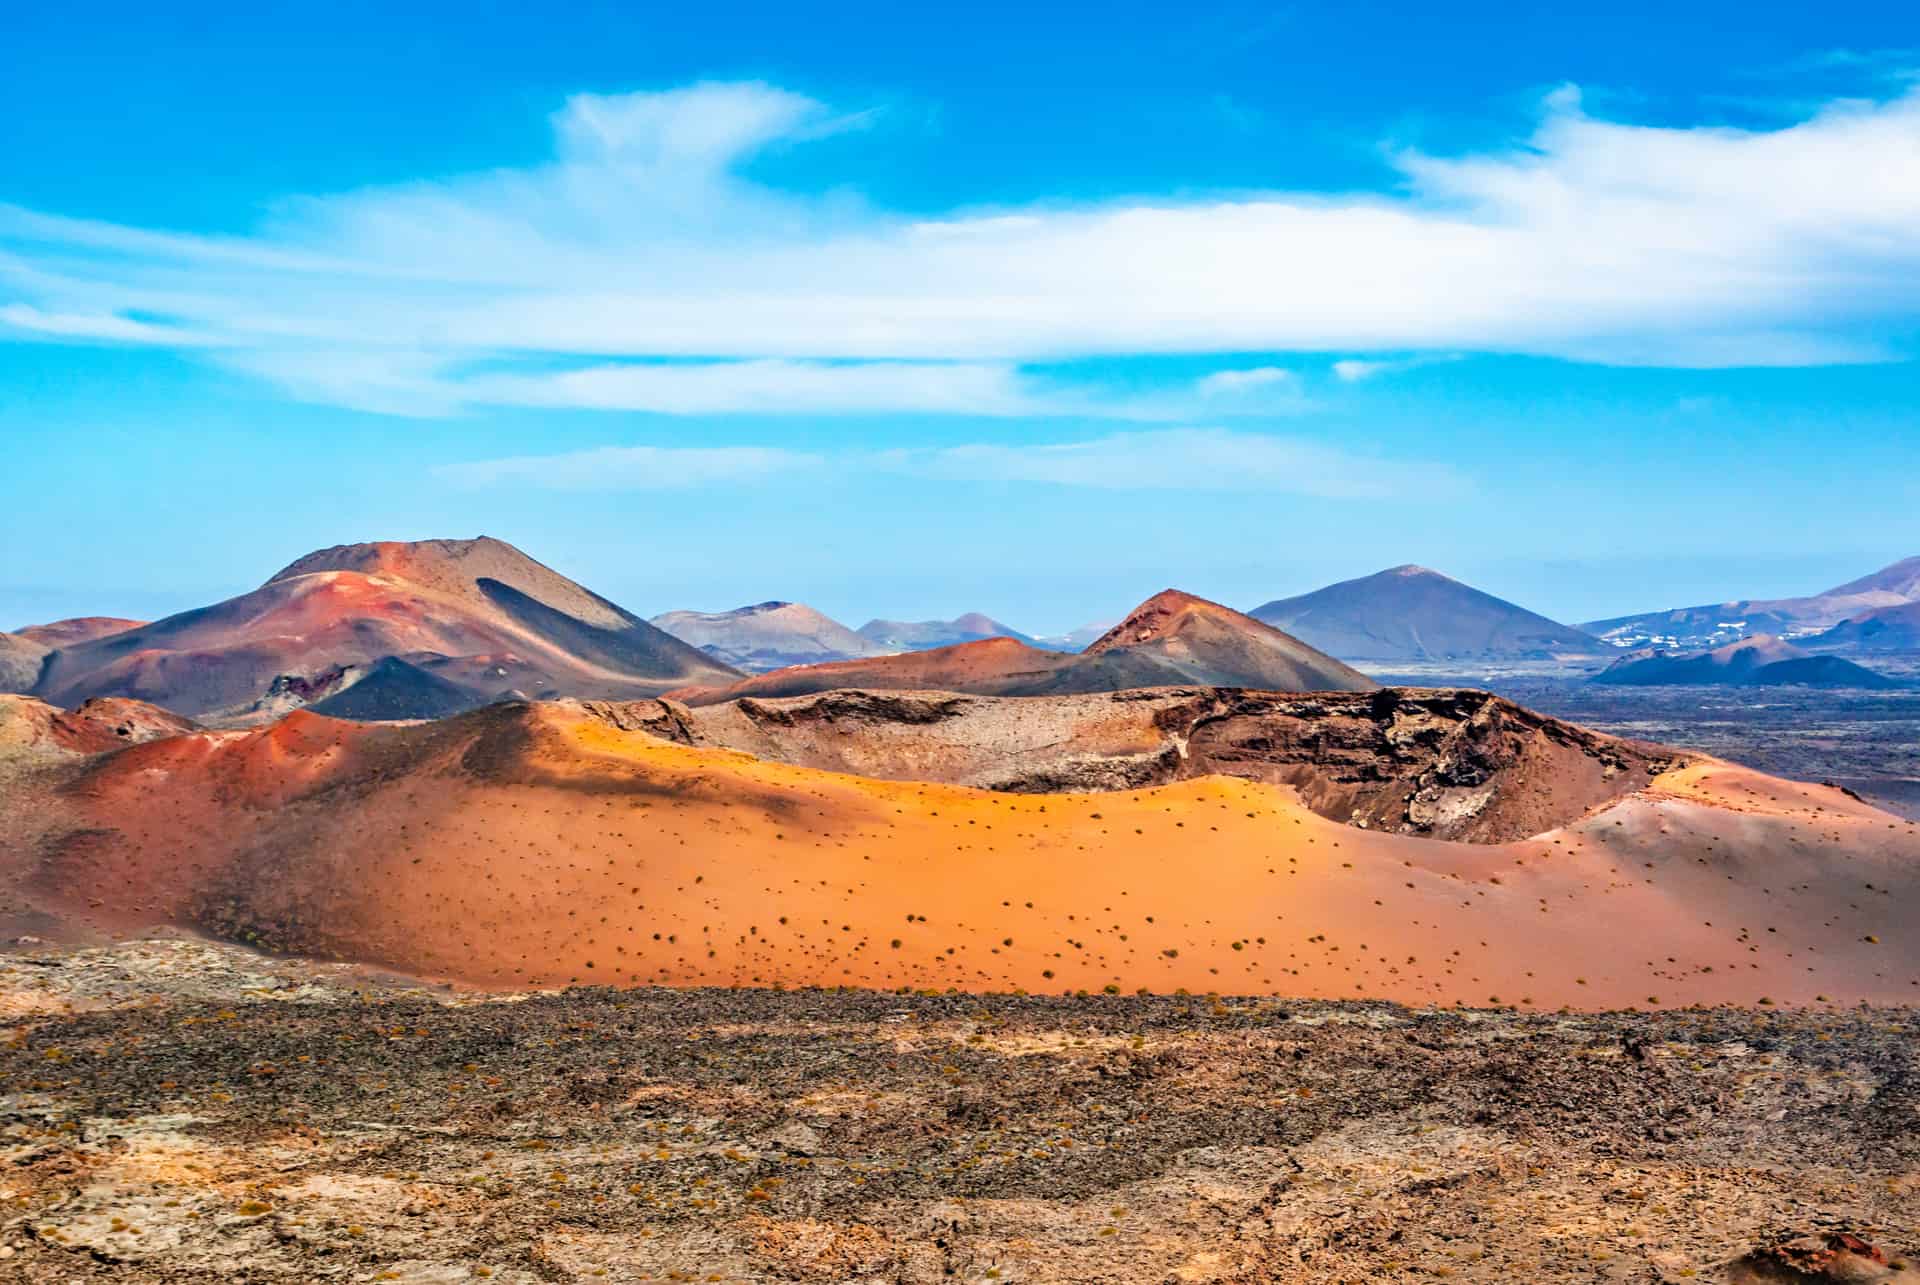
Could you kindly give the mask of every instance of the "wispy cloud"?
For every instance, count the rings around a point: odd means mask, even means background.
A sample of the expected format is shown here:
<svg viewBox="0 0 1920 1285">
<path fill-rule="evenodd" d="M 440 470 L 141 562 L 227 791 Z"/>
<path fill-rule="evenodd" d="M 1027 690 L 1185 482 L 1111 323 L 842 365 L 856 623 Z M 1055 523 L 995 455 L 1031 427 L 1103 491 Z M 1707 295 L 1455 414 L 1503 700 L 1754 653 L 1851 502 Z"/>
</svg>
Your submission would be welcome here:
<svg viewBox="0 0 1920 1285">
<path fill-rule="evenodd" d="M 1205 397 L 1235 397 L 1261 390 L 1296 390 L 1299 382 L 1294 372 L 1279 367 L 1265 366 L 1256 368 L 1223 370 L 1200 378 L 1196 383 L 1196 391 Z"/>
<path fill-rule="evenodd" d="M 1550 96 L 1536 130 L 1510 147 L 1451 157 L 1396 152 L 1403 187 L 1393 195 L 1288 192 L 1073 205 L 1069 195 L 1028 208 L 920 219 L 877 208 L 847 192 L 796 194 L 745 177 L 748 157 L 864 126 L 869 119 L 763 83 L 573 97 L 553 118 L 553 159 L 539 166 L 285 201 L 250 235 L 212 237 L 136 228 L 0 206 L 0 336 L 193 347 L 303 397 L 407 414 L 442 414 L 487 403 L 711 414 L 872 410 L 1169 419 L 1221 406 L 1230 378 L 1161 397 L 1044 380 L 1036 372 L 1069 357 L 1148 354 L 1339 352 L 1367 374 L 1426 353 L 1500 352 L 1674 367 L 1869 362 L 1903 354 L 1879 335 L 1909 333 L 1920 316 L 1920 91 L 1878 102 L 1837 101 L 1782 129 L 1658 128 L 1593 118 L 1570 90 Z"/>
<path fill-rule="evenodd" d="M 73 339 L 180 347 L 209 346 L 219 342 L 211 336 L 110 313 L 47 312 L 31 305 L 17 303 L 0 306 L 0 337 L 5 337 L 9 329 L 24 336 L 66 340 Z"/>
<path fill-rule="evenodd" d="M 666 448 L 647 446 L 607 447 L 567 453 L 444 464 L 434 471 L 438 477 L 457 486 L 474 488 L 505 484 L 524 485 L 559 491 L 608 491 L 671 490 L 789 478 L 824 467 L 825 460 L 819 455 L 767 447 Z"/>
<path fill-rule="evenodd" d="M 1456 354 L 1426 354 L 1412 357 L 1368 359 L 1344 359 L 1332 363 L 1331 371 L 1340 382 L 1355 383 L 1420 367 L 1459 360 Z"/>
<path fill-rule="evenodd" d="M 1773 70 L 1788 74 L 1829 73 L 1897 81 L 1914 80 L 1920 73 L 1920 47 L 1861 49 L 1839 47 L 1814 52 L 1793 60 Z"/>
<path fill-rule="evenodd" d="M 1430 494 L 1465 491 L 1467 481 L 1449 466 L 1381 459 L 1297 438 L 1205 428 L 1184 428 L 1120 433 L 1085 441 L 1032 445 L 979 444 L 886 453 L 878 458 L 882 466 L 944 480 L 1025 483 L 1137 491 L 1258 492 L 1343 498 L 1382 498 L 1418 489 Z"/>
<path fill-rule="evenodd" d="M 663 490 L 715 485 L 747 485 L 808 475 L 895 475 L 957 483 L 1023 484 L 1140 492 L 1254 492 L 1345 499 L 1378 499 L 1417 491 L 1427 497 L 1468 492 L 1471 482 L 1450 466 L 1437 463 L 1396 461 L 1298 438 L 1209 428 L 1178 428 L 1119 433 L 1085 440 L 1035 443 L 980 443 L 912 449 L 805 452 L 758 446 L 699 448 L 636 446 L 448 464 L 434 470 L 441 479 L 461 487 L 513 485 L 555 490 Z"/>
<path fill-rule="evenodd" d="M 1334 362 L 1331 368 L 1336 377 L 1343 382 L 1358 382 L 1401 367 L 1402 363 L 1379 360 L 1347 359 Z"/>
</svg>

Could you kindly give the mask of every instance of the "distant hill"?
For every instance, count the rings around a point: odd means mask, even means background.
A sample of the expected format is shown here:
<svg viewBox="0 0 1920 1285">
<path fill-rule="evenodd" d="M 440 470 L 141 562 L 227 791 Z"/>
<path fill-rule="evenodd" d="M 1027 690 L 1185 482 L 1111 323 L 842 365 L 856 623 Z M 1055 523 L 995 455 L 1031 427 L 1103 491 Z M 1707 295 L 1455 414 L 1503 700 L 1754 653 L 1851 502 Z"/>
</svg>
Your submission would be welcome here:
<svg viewBox="0 0 1920 1285">
<path fill-rule="evenodd" d="M 1033 644 L 1044 649 L 1079 653 L 1119 623 L 1117 619 L 1092 622 L 1078 627 L 1063 634 L 1038 636 L 1033 639 Z"/>
<path fill-rule="evenodd" d="M 1713 648 L 1749 635 L 1766 634 L 1797 638 L 1818 633 L 1859 615 L 1920 600 L 1920 557 L 1909 557 L 1863 577 L 1811 596 L 1765 600 L 1742 600 L 1673 609 L 1587 622 L 1579 627 L 1618 646 L 1657 646 L 1681 650 Z"/>
<path fill-rule="evenodd" d="M 1707 652 L 1676 655 L 1658 651 L 1638 653 L 1621 659 L 1593 679 L 1596 683 L 1637 686 L 1711 685 L 1732 686 L 1800 685 L 1813 687 L 1882 689 L 1903 686 L 1899 682 L 1835 655 L 1814 655 L 1772 636 L 1757 636 Z"/>
<path fill-rule="evenodd" d="M 798 602 L 770 601 L 717 613 L 674 611 L 654 617 L 649 623 L 731 666 L 749 672 L 763 672 L 784 667 L 882 655 L 898 649 L 879 645 L 814 609 Z"/>
<path fill-rule="evenodd" d="M 878 619 L 869 621 L 856 632 L 870 643 L 889 652 L 925 650 L 995 637 L 1009 637 L 1028 645 L 1036 645 L 1036 640 L 982 613 L 968 613 L 948 621 L 903 622 Z"/>
<path fill-rule="evenodd" d="M 467 711 L 483 703 L 476 695 L 438 676 L 391 655 L 378 660 L 353 677 L 353 681 L 332 694 L 306 707 L 316 714 L 358 721 L 391 721 L 440 718 Z"/>
<path fill-rule="evenodd" d="M 1364 675 L 1278 630 L 1228 608 L 1170 589 L 1147 601 L 1080 654 L 1044 650 L 1004 637 L 883 657 L 777 670 L 726 687 L 689 689 L 669 694 L 697 705 L 744 697 L 791 696 L 838 689 L 903 690 L 935 689 L 985 695 L 1053 695 L 1193 685 L 1291 691 L 1370 690 L 1375 685 Z"/>
<path fill-rule="evenodd" d="M 539 694 L 614 697 L 649 695 L 690 682 L 731 681 L 737 671 L 682 643 L 499 540 L 481 539 L 340 545 L 302 557 L 249 594 L 51 652 L 33 694 L 65 707 L 99 695 L 142 699 L 190 716 L 253 708 L 284 713 L 264 701 L 279 680 L 400 656 L 417 665 L 439 658 L 481 658 L 481 662 L 442 676 L 481 701 L 510 688 Z M 421 712 L 442 706 L 437 696 Z"/>
<path fill-rule="evenodd" d="M 1852 652 L 1920 652 L 1920 601 L 1870 611 L 1842 622 L 1831 629 L 1802 640 L 1803 645 L 1812 650 L 1842 650 Z"/>
<path fill-rule="evenodd" d="M 0 633 L 0 693 L 23 693 L 32 691 L 38 683 L 49 648 L 18 633 Z"/>
<path fill-rule="evenodd" d="M 1556 622 L 1429 569 L 1409 564 L 1256 607 L 1250 614 L 1327 653 L 1351 660 L 1519 659 L 1601 655 L 1613 650 L 1588 634 Z"/>
<path fill-rule="evenodd" d="M 0 694 L 0 762 L 24 759 L 28 761 L 98 753 L 199 731 L 199 724 L 144 702 L 113 698 L 96 699 L 65 711 L 24 694 Z"/>
<path fill-rule="evenodd" d="M 26 627 L 15 631 L 16 635 L 37 642 L 50 649 L 74 645 L 139 627 L 149 622 L 116 617 L 90 616 L 66 619 L 42 625 Z"/>
</svg>

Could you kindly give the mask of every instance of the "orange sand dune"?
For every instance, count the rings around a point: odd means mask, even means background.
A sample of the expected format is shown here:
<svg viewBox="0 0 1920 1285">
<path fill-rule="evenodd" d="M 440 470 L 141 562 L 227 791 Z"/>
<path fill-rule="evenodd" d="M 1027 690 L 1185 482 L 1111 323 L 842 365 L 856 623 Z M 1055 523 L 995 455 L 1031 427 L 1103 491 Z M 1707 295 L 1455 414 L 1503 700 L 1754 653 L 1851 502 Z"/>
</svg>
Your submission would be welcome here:
<svg viewBox="0 0 1920 1285">
<path fill-rule="evenodd" d="M 176 922 L 277 949 L 358 960 L 500 988 L 571 983 L 1173 990 L 1584 1006 L 1920 1001 L 1920 833 L 1831 789 L 1786 783 L 1713 761 L 1667 774 L 1654 787 L 1566 829 L 1502 846 L 1457 844 L 1359 831 L 1314 816 L 1284 787 L 1217 777 L 1104 795 L 1007 795 L 951 786 L 872 780 L 667 743 L 603 723 L 577 705 L 497 706 L 433 724 L 369 727 L 300 714 L 262 732 L 198 734 L 133 747 L 101 759 L 32 805 L 39 833 L 8 833 L 0 856 L 24 878 L 20 895 L 115 931 Z"/>
</svg>

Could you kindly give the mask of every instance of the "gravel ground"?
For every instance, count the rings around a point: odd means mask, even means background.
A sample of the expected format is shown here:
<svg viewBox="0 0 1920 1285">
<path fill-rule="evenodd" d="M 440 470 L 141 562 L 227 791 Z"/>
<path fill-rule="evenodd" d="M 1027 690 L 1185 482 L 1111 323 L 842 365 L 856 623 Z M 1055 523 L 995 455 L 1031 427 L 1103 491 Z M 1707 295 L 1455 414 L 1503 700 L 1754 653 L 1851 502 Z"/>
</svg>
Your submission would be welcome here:
<svg viewBox="0 0 1920 1285">
<path fill-rule="evenodd" d="M 1912 1010 L 1733 1010 L 1547 1015 L 1202 997 L 1040 997 L 748 991 L 581 990 L 519 997 L 454 995 L 187 941 L 0 960 L 0 1282 L 583 1281 L 1047 1282 L 1920 1280 L 1920 1089 Z"/>
</svg>

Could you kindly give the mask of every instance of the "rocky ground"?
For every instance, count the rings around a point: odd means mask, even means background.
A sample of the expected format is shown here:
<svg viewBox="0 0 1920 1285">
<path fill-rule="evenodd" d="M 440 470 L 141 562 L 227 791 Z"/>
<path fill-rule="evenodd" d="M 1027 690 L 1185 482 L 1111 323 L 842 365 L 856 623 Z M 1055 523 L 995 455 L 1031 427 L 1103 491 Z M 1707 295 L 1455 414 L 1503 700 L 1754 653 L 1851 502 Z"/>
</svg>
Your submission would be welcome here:
<svg viewBox="0 0 1920 1285">
<path fill-rule="evenodd" d="M 28 943 L 0 963 L 0 1281 L 703 1282 L 1831 1281 L 1920 1279 L 1920 1063 L 1911 1010 L 1535 1014 L 1201 997 L 1038 997 L 751 991 L 584 990 L 510 997 L 459 994 L 179 940 L 57 954 Z"/>
<path fill-rule="evenodd" d="M 1920 684 L 1905 690 L 1877 691 L 1776 687 L 1748 689 L 1701 687 L 1633 688 L 1592 684 L 1547 669 L 1458 672 L 1436 665 L 1427 672 L 1382 676 L 1384 681 L 1485 687 L 1532 710 L 1597 731 L 1707 753 L 1775 775 L 1806 781 L 1838 781 L 1909 819 L 1920 815 Z M 1872 657 L 1867 663 L 1894 676 L 1920 682 L 1920 657 Z"/>
</svg>

